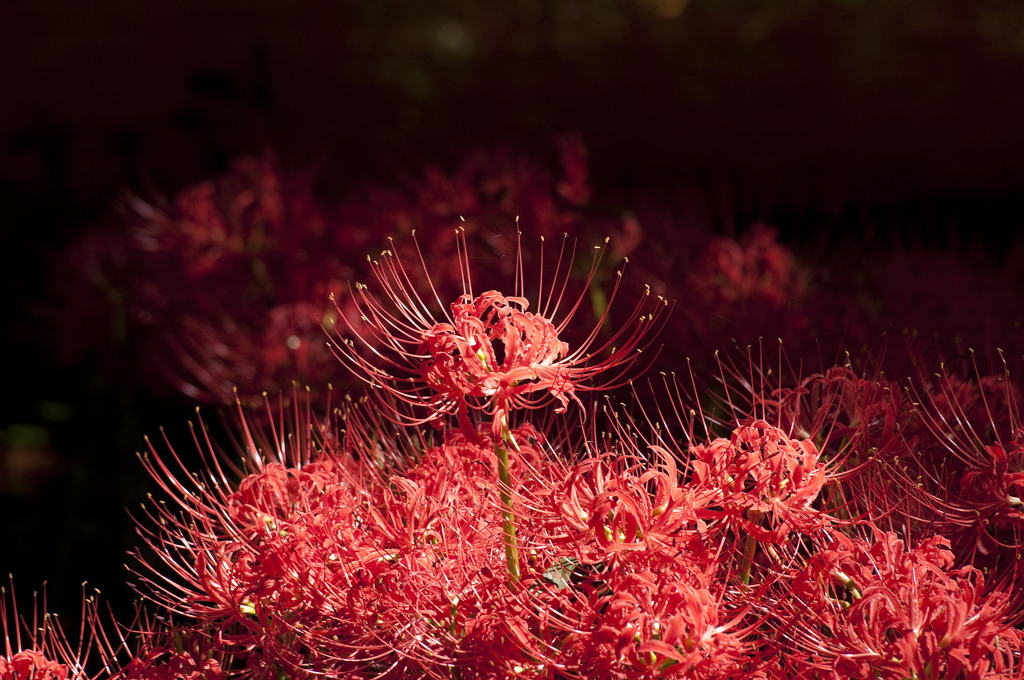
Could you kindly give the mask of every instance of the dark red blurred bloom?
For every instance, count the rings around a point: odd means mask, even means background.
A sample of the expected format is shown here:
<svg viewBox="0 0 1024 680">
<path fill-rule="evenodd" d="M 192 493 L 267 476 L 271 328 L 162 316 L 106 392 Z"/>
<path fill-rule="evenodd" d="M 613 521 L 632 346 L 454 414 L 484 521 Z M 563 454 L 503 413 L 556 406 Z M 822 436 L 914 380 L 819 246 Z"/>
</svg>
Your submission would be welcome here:
<svg viewBox="0 0 1024 680">
<path fill-rule="evenodd" d="M 149 202 L 132 195 L 124 201 L 123 217 L 127 225 L 127 261 L 105 273 L 130 318 L 140 326 L 127 328 L 134 343 L 144 350 L 143 358 L 188 397 L 206 402 L 231 403 L 237 388 L 244 398 L 257 398 L 262 391 L 286 389 L 294 380 L 320 387 L 323 376 L 329 379 L 334 366 L 324 344 L 320 320 L 328 315 L 327 295 L 339 279 L 352 275 L 340 256 L 324 246 L 338 226 L 326 206 L 315 196 L 310 172 L 286 172 L 271 153 L 238 159 L 227 172 L 217 178 L 185 188 L 174 199 Z"/>
</svg>

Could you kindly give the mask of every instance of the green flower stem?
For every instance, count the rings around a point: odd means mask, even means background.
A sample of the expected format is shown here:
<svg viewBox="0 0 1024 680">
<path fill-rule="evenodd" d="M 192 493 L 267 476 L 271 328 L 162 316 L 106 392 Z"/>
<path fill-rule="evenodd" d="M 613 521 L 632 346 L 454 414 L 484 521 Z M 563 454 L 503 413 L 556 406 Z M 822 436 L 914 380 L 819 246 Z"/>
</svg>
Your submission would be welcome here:
<svg viewBox="0 0 1024 680">
<path fill-rule="evenodd" d="M 499 476 L 499 491 L 502 507 L 503 529 L 507 567 L 511 584 L 516 585 L 520 579 L 517 539 L 514 518 L 512 511 L 511 486 L 508 451 L 503 445 L 496 445 L 496 452 L 499 464 L 498 468 Z"/>
<path fill-rule="evenodd" d="M 757 540 L 751 535 L 747 533 L 744 543 L 744 548 L 741 566 L 740 579 L 741 583 L 745 586 L 749 585 L 752 565 L 757 546 Z M 750 521 L 756 524 L 760 517 L 758 512 L 752 510 L 747 514 Z"/>
<path fill-rule="evenodd" d="M 498 460 L 499 492 L 502 509 L 503 527 L 503 535 L 505 547 L 506 561 L 510 584 L 514 586 L 520 581 L 520 575 L 516 529 L 512 510 L 511 483 L 508 449 L 509 445 L 516 446 L 514 439 L 508 429 L 506 420 L 502 428 L 502 443 L 495 445 L 495 452 Z"/>
</svg>

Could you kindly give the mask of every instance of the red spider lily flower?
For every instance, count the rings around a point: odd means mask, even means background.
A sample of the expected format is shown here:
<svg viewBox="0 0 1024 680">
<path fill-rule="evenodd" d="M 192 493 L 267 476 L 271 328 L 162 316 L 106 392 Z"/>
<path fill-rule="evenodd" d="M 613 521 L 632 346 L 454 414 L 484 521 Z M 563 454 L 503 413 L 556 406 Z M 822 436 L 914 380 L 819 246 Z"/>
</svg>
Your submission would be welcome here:
<svg viewBox="0 0 1024 680">
<path fill-rule="evenodd" d="M 821 373 L 811 374 L 792 387 L 783 387 L 762 398 L 760 407 L 778 417 L 779 427 L 797 437 L 812 439 L 819 448 L 833 458 L 845 451 L 844 458 L 861 454 L 872 448 L 876 450 L 891 446 L 901 428 L 907 425 L 911 409 L 903 398 L 903 392 L 896 383 L 878 375 L 862 375 L 848 365 L 834 366 Z M 851 466 L 861 462 L 855 458 L 846 462 Z"/>
<path fill-rule="evenodd" d="M 708 524 L 696 513 L 700 503 L 693 489 L 681 487 L 674 460 L 668 452 L 652 446 L 652 455 L 662 456 L 663 466 L 655 467 L 636 452 L 611 452 L 587 457 L 557 477 L 557 483 L 549 488 L 533 491 L 539 497 L 530 504 L 547 507 L 552 521 L 543 525 L 548 539 L 585 563 L 601 563 L 619 559 L 626 561 L 643 558 L 635 554 L 664 549 L 672 552 L 687 551 L 693 556 L 706 551 L 702 547 L 703 539 L 709 532 Z"/>
<path fill-rule="evenodd" d="M 45 654 L 31 650 L 24 650 L 5 658 L 0 658 L 0 677 L 4 680 L 66 680 L 70 677 L 68 666 L 48 659 Z"/>
<path fill-rule="evenodd" d="M 160 647 L 147 650 L 145 656 L 139 656 L 132 660 L 119 677 L 125 680 L 222 680 L 228 676 L 218 660 L 201 658 L 197 660 L 193 655 L 187 652 L 180 652 L 171 647 Z"/>
<path fill-rule="evenodd" d="M 243 157 L 233 163 L 230 171 L 211 181 L 191 186 L 180 192 L 172 202 L 160 201 L 154 206 L 133 195 L 126 202 L 126 218 L 131 224 L 133 238 L 139 251 L 154 253 L 156 263 L 170 258 L 185 266 L 186 282 L 199 283 L 207 276 L 220 277 L 227 268 L 234 267 L 260 255 L 270 255 L 276 250 L 286 250 L 315 238 L 326 230 L 325 217 L 313 194 L 310 173 L 284 174 L 271 153 L 258 157 Z M 177 291 L 166 291 L 173 296 Z"/>
<path fill-rule="evenodd" d="M 656 573 L 645 571 L 619 576 L 613 572 L 605 586 L 609 594 L 597 599 L 593 633 L 582 647 L 581 674 L 585 677 L 713 678 L 718 677 L 742 677 L 756 655 L 750 641 L 742 639 L 751 632 L 742 627 L 742 612 L 728 621 L 719 601 L 701 577 L 674 570 L 666 569 Z"/>
<path fill-rule="evenodd" d="M 326 315 L 325 298 L 336 277 L 351 274 L 325 244 L 335 225 L 314 194 L 311 173 L 285 173 L 270 153 L 260 157 L 241 157 L 228 172 L 213 180 L 186 188 L 171 201 L 148 202 L 134 196 L 125 200 L 124 262 L 107 264 L 103 279 L 125 306 L 128 317 L 145 328 L 145 357 L 173 387 L 191 398 L 214 403 L 232 403 L 235 388 L 244 391 L 242 397 L 257 400 L 261 391 L 285 389 L 293 380 L 313 381 L 329 374 L 331 357 L 321 341 L 323 331 L 317 319 Z"/>
<path fill-rule="evenodd" d="M 508 298 L 494 290 L 476 296 L 472 291 L 469 257 L 463 233 L 458 231 L 459 267 L 463 274 L 464 293 L 439 317 L 412 287 L 410 276 L 393 249 L 372 264 L 375 277 L 388 300 L 384 303 L 358 284 L 351 293 L 361 316 L 351 321 L 339 307 L 339 315 L 355 338 L 372 353 L 368 356 L 347 338 L 335 344 L 336 354 L 358 377 L 409 404 L 428 407 L 427 415 L 406 423 L 438 422 L 446 415 L 457 415 L 461 428 L 470 435 L 476 430 L 469 417 L 470 411 L 480 411 L 491 417 L 495 441 L 500 441 L 511 411 L 536 408 L 553 400 L 563 412 L 571 401 L 579 402 L 577 391 L 610 389 L 622 383 L 624 374 L 640 357 L 668 310 L 667 301 L 643 299 L 620 328 L 602 340 L 602 330 L 610 315 L 606 306 L 592 331 L 573 347 L 561 335 L 583 303 L 600 265 L 603 248 L 598 248 L 582 290 L 559 320 L 555 321 L 564 304 L 572 258 L 565 262 L 565 241 L 552 279 L 546 282 L 542 259 L 538 311 L 532 313 L 523 292 L 522 258 L 518 252 L 514 296 Z M 621 278 L 620 271 L 608 302 L 615 299 Z M 424 273 L 429 270 L 420 253 Z M 432 298 L 441 304 L 431 287 Z"/>
<path fill-rule="evenodd" d="M 669 350 L 679 360 L 689 356 L 698 361 L 734 338 L 745 343 L 754 341 L 759 337 L 781 337 L 800 346 L 803 336 L 812 334 L 813 324 L 806 308 L 809 300 L 807 281 L 808 276 L 790 249 L 778 241 L 778 229 L 762 224 L 754 224 L 742 237 L 734 238 L 694 233 L 692 247 L 671 249 L 673 257 L 690 261 L 676 262 L 660 277 L 667 287 L 667 294 L 686 302 L 670 322 L 673 335 L 681 339 Z M 648 227 L 651 232 L 657 229 L 657 225 Z M 679 270 L 686 272 L 685 276 L 679 277 Z M 696 244 L 707 243 L 702 249 Z"/>
<path fill-rule="evenodd" d="M 695 269 L 687 278 L 687 287 L 694 287 L 700 298 L 711 305 L 764 305 L 777 309 L 794 303 L 804 296 L 805 283 L 791 251 L 777 241 L 778 229 L 758 223 L 739 241 L 724 237 L 715 238 L 708 245 Z"/>
<path fill-rule="evenodd" d="M 793 381 L 770 381 L 771 374 L 782 375 L 787 370 L 781 354 L 778 366 L 766 369 L 764 360 L 749 361 L 750 368 L 742 369 L 742 363 L 719 359 L 725 397 L 719 401 L 722 409 L 740 423 L 751 415 L 772 423 L 793 438 L 805 438 L 814 445 L 827 472 L 827 479 L 820 491 L 817 507 L 828 510 L 832 522 L 870 521 L 877 527 L 897 531 L 912 531 L 915 537 L 929 536 L 936 532 L 958 532 L 971 519 L 953 499 L 959 492 L 950 473 L 947 454 L 927 454 L 935 447 L 927 442 L 938 433 L 922 432 L 920 406 L 914 397 L 874 366 L 874 360 L 857 370 L 848 355 L 844 364 Z"/>
<path fill-rule="evenodd" d="M 787 381 L 784 370 L 785 356 L 780 347 L 778 367 L 768 368 L 762 354 L 756 359 L 748 353 L 746 370 L 718 355 L 720 385 L 712 394 L 710 407 L 705 407 L 692 369 L 689 388 L 676 378 L 664 377 L 664 392 L 657 395 L 653 412 L 644 415 L 652 431 L 652 450 L 663 449 L 662 458 L 679 462 L 688 479 L 682 485 L 695 518 L 708 525 L 724 522 L 757 542 L 783 543 L 791 533 L 814 535 L 838 521 L 849 510 L 843 485 L 846 476 L 858 473 L 859 463 L 844 468 L 868 424 L 859 419 L 864 409 L 872 409 L 857 395 L 862 383 L 848 371 L 802 378 L 796 373 Z"/>
<path fill-rule="evenodd" d="M 817 510 L 819 519 L 830 524 L 870 521 L 878 527 L 896 531 L 913 530 L 916 537 L 941 531 L 940 517 L 952 522 L 959 516 L 955 508 L 922 492 L 922 469 L 919 407 L 905 390 L 874 367 L 873 359 L 858 368 L 848 355 L 844 363 L 804 377 L 792 369 L 780 348 L 778 363 L 765 361 L 762 352 L 747 357 L 747 364 L 719 354 L 719 387 L 711 390 L 710 408 L 703 409 L 700 398 L 691 396 L 680 399 L 691 402 L 696 411 L 722 414 L 704 421 L 707 427 L 735 430 L 759 419 L 779 430 L 785 437 L 814 448 L 824 479 L 802 519 L 810 522 L 797 531 L 812 530 Z M 676 389 L 676 394 L 698 393 L 697 381 L 691 370 L 692 389 Z M 673 408 L 678 413 L 684 410 L 681 405 Z"/>
<path fill-rule="evenodd" d="M 990 522 L 1005 525 L 994 529 L 1010 527 L 1014 538 L 1012 545 L 1019 545 L 1020 534 L 1024 527 L 1024 446 L 1024 429 L 1018 429 L 1014 434 L 1014 439 L 1006 444 L 1000 442 L 983 447 L 988 459 L 984 461 L 984 465 L 970 470 L 962 476 L 964 487 L 974 492 L 973 505 L 975 510 Z"/>
<path fill-rule="evenodd" d="M 831 468 L 837 468 L 859 447 L 880 447 L 893 438 L 902 423 L 898 386 L 877 374 L 857 372 L 847 356 L 845 364 L 807 375 L 793 366 L 781 339 L 778 344 L 777 358 L 771 357 L 760 339 L 756 345 L 748 345 L 743 352 L 714 352 L 718 384 L 700 384 L 695 370 L 688 364 L 689 387 L 677 379 L 664 382 L 669 408 L 662 407 L 660 397 L 657 402 L 662 421 L 682 425 L 686 441 L 693 441 L 696 415 L 701 415 L 700 425 L 708 439 L 715 428 L 730 431 L 755 421 L 763 421 L 784 432 L 787 437 L 810 441 L 828 461 Z M 689 418 L 679 417 L 689 411 Z"/>
<path fill-rule="evenodd" d="M 445 417 L 457 414 L 459 427 L 469 437 L 478 432 L 469 411 L 484 412 L 491 419 L 491 435 L 498 461 L 498 481 L 502 505 L 507 572 L 512 585 L 520 579 L 520 564 L 511 497 L 508 450 L 517 444 L 508 432 L 511 413 L 539 407 L 551 401 L 558 401 L 557 413 L 566 411 L 570 400 L 580 403 L 576 390 L 610 389 L 622 383 L 622 374 L 637 361 L 669 308 L 662 298 L 650 305 L 649 291 L 627 321 L 602 342 L 598 340 L 621 281 L 621 272 L 593 330 L 573 349 L 560 335 L 582 304 L 599 267 L 604 250 L 599 246 L 580 294 L 557 326 L 552 322 L 566 294 L 573 257 L 564 263 L 565 240 L 552 279 L 546 282 L 541 259 L 538 313 L 529 312 L 523 289 L 522 248 L 517 248 L 514 298 L 492 290 L 477 297 L 473 293 L 465 232 L 455 231 L 463 293 L 440 321 L 417 293 L 409 275 L 393 250 L 371 265 L 378 283 L 390 299 L 389 306 L 367 293 L 365 286 L 357 285 L 351 298 L 356 303 L 363 332 L 338 309 L 338 315 L 365 348 L 357 348 L 350 337 L 335 345 L 338 357 L 360 378 L 406 404 L 427 407 L 427 415 L 405 422 L 408 426 L 428 422 L 440 426 Z M 441 303 L 417 243 L 417 252 L 434 300 Z M 382 367 L 366 355 L 382 359 Z M 552 297 L 544 301 L 545 285 Z M 395 412 L 399 423 L 405 414 Z M 600 375 L 604 382 L 591 382 Z"/>
<path fill-rule="evenodd" d="M 872 541 L 837 534 L 792 577 L 790 591 L 772 609 L 774 615 L 782 615 L 777 622 L 781 643 L 779 648 L 787 673 L 792 677 L 881 678 L 1017 678 L 1021 671 L 1022 637 L 1010 622 L 1012 599 L 1000 589 L 987 588 L 981 573 L 970 567 L 954 569 L 948 540 L 935 536 L 908 550 L 896 534 L 876 532 Z"/>
<path fill-rule="evenodd" d="M 33 592 L 33 605 L 30 619 L 23 619 L 19 612 L 11 578 L 11 614 L 9 619 L 7 589 L 0 587 L 0 624 L 2 628 L 4 645 L 0 653 L 0 680 L 94 680 L 106 674 L 87 670 L 90 655 L 97 641 L 103 638 L 103 633 L 89 614 L 96 601 L 83 593 L 80 634 L 76 645 L 68 640 L 56 616 L 48 611 L 44 586 L 41 603 L 37 594 Z"/>
<path fill-rule="evenodd" d="M 318 424 L 309 411 L 302 411 L 296 397 L 291 410 L 276 416 L 267 401 L 268 425 L 258 429 L 242 418 L 239 445 L 243 465 L 221 459 L 203 426 L 193 440 L 207 469 L 204 475 L 190 475 L 172 448 L 170 458 L 185 473 L 177 475 L 151 444 L 149 455 L 140 457 L 145 467 L 168 495 L 170 502 L 147 506 L 148 521 L 138 521 L 139 534 L 159 558 L 155 564 L 139 557 L 142 567 L 133 569 L 142 579 L 143 595 L 181 621 L 192 621 L 200 628 L 214 626 L 220 631 L 210 652 L 234 656 L 255 675 L 272 665 L 292 662 L 289 637 L 281 631 L 280 619 L 300 614 L 303 603 L 294 594 L 307 569 L 301 561 L 313 558 L 306 535 L 297 529 L 289 532 L 294 516 L 320 508 L 354 484 L 344 466 L 359 470 L 360 464 L 348 459 L 338 447 L 337 428 L 328 425 L 330 418 Z M 244 470 L 250 471 L 240 484 L 230 479 Z M 314 456 L 325 450 L 334 452 L 314 461 Z M 331 551 L 336 541 L 322 546 Z"/>
<path fill-rule="evenodd" d="M 1024 396 L 1012 381 L 1004 359 L 1004 374 L 982 376 L 974 365 L 975 379 L 968 380 L 948 370 L 937 374 L 923 386 L 923 390 L 914 389 L 915 401 L 920 404 L 919 430 L 931 435 L 916 443 L 928 454 L 922 462 L 927 468 L 943 465 L 952 482 L 961 489 L 948 500 L 963 503 L 965 514 L 972 514 L 978 522 L 990 527 L 975 527 L 982 532 L 989 531 L 993 540 L 1015 546 L 1019 543 L 1024 526 L 1024 421 L 1021 411 Z"/>
<path fill-rule="evenodd" d="M 568 344 L 559 340 L 555 327 L 549 320 L 526 311 L 529 302 L 522 298 L 507 299 L 496 291 L 488 291 L 474 300 L 464 294 L 452 307 L 452 324 L 441 323 L 424 332 L 420 348 L 428 358 L 420 366 L 421 379 L 438 393 L 443 402 L 465 404 L 468 398 L 493 402 L 493 412 L 507 414 L 519 408 L 529 407 L 533 392 L 546 392 L 560 403 L 558 411 L 565 412 L 570 398 L 577 401 L 575 387 L 559 363 L 568 353 Z M 505 357 L 499 358 L 498 349 L 502 349 Z"/>
<path fill-rule="evenodd" d="M 707 444 L 692 447 L 690 465 L 693 472 L 692 484 L 697 488 L 709 492 L 712 497 L 705 500 L 708 506 L 737 524 L 744 532 L 760 542 L 780 543 L 793 530 L 809 534 L 821 528 L 826 518 L 813 506 L 826 480 L 826 467 L 820 460 L 820 454 L 812 441 L 790 439 L 784 431 L 763 421 L 755 421 L 733 431 L 729 439 L 719 438 Z"/>
<path fill-rule="evenodd" d="M 550 532 L 555 550 L 536 550 L 543 565 L 523 581 L 523 589 L 515 595 L 533 614 L 529 619 L 536 641 L 526 644 L 528 658 L 543 659 L 547 668 L 558 668 L 568 677 L 632 678 L 637 677 L 749 677 L 762 665 L 756 637 L 757 617 L 750 616 L 751 608 L 728 589 L 736 568 L 733 559 L 710 546 L 716 539 L 682 527 L 674 537 L 642 537 L 646 506 L 644 490 L 617 484 L 613 472 L 604 491 L 594 496 L 592 502 L 576 505 L 600 512 L 598 530 L 571 531 L 583 518 L 558 514 L 531 516 L 532 537 L 539 538 Z M 582 467 L 593 472 L 603 464 L 599 458 Z"/>
</svg>

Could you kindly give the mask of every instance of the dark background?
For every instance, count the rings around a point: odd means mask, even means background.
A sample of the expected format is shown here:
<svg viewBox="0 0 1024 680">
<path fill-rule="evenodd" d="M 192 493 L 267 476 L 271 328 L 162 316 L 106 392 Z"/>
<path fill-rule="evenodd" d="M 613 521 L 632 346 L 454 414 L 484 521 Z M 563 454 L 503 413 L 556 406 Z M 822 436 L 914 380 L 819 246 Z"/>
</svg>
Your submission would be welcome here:
<svg viewBox="0 0 1024 680">
<path fill-rule="evenodd" d="M 90 226 L 112 219 L 112 206 L 121 188 L 154 187 L 168 194 L 226 169 L 232 157 L 273 147 L 287 169 L 319 164 L 324 196 L 337 195 L 356 180 L 432 160 L 451 163 L 463 149 L 508 142 L 549 154 L 555 134 L 578 131 L 589 149 L 596 196 L 621 197 L 639 191 L 690 196 L 701 203 L 719 228 L 730 233 L 758 218 L 775 223 L 788 243 L 829 243 L 850 232 L 881 247 L 893 241 L 980 244 L 997 255 L 1011 242 L 1024 217 L 1024 5 L 1014 0 L 608 0 L 372 2 L 33 0 L 0 5 L 0 384 L 0 571 L 12 571 L 20 590 L 29 591 L 47 579 L 56 608 L 74 613 L 80 581 L 99 587 L 122 609 L 131 596 L 124 585 L 124 552 L 135 542 L 124 505 L 136 506 L 152 486 L 140 477 L 133 453 L 163 424 L 181 440 L 190 407 L 140 391 L 137 382 L 83 356 L 66 359 L 54 319 L 63 279 L 51 267 L 60 248 Z"/>
</svg>

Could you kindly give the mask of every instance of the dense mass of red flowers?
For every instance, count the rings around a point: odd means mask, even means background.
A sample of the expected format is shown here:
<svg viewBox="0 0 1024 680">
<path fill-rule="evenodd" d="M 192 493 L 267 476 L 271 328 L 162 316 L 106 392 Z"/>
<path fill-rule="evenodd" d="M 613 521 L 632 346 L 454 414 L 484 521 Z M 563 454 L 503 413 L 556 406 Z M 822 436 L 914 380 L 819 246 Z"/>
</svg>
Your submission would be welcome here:
<svg viewBox="0 0 1024 680">
<path fill-rule="evenodd" d="M 201 470 L 188 467 L 175 434 L 148 445 L 139 459 L 160 490 L 136 517 L 141 544 L 131 567 L 144 600 L 135 621 L 117 624 L 87 597 L 80 644 L 72 646 L 45 612 L 31 621 L 4 608 L 0 680 L 87 678 L 783 678 L 1024 679 L 1024 433 L 1021 384 L 1004 360 L 992 374 L 974 360 L 940 363 L 945 347 L 920 344 L 830 361 L 807 354 L 806 334 L 825 318 L 818 341 L 871 343 L 872 317 L 817 316 L 839 292 L 815 285 L 816 272 L 762 225 L 737 239 L 696 235 L 684 272 L 664 270 L 647 288 L 627 282 L 626 255 L 641 259 L 659 224 L 639 226 L 633 218 L 589 220 L 585 151 L 577 139 L 561 143 L 561 178 L 506 150 L 475 156 L 450 174 L 434 168 L 405 188 L 366 187 L 334 209 L 318 205 L 306 177 L 285 177 L 269 157 L 240 161 L 227 176 L 189 189 L 166 205 L 130 201 L 130 249 L 147 257 L 144 271 L 118 270 L 138 324 L 168 324 L 163 345 L 153 345 L 173 381 L 192 396 L 220 402 L 237 391 L 235 435 L 222 443 L 200 419 L 191 431 Z M 723 320 L 752 334 L 764 328 L 783 340 L 717 352 Z M 573 255 L 599 228 L 621 236 L 588 260 Z M 383 226 L 396 237 L 382 255 L 364 260 L 364 252 Z M 309 382 L 311 391 L 258 396 L 287 382 Z M 667 370 L 650 383 L 639 379 L 640 369 L 652 362 Z M 652 276 L 672 258 L 662 252 L 640 271 Z M 340 399 L 328 383 L 368 386 Z M 510 523 L 518 536 L 518 552 L 508 552 Z"/>
</svg>

